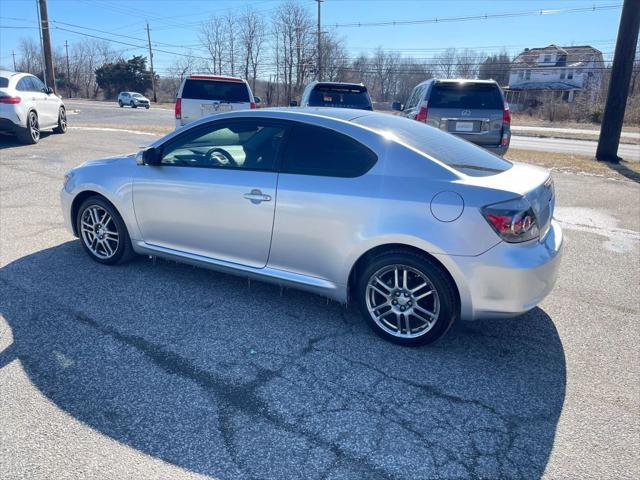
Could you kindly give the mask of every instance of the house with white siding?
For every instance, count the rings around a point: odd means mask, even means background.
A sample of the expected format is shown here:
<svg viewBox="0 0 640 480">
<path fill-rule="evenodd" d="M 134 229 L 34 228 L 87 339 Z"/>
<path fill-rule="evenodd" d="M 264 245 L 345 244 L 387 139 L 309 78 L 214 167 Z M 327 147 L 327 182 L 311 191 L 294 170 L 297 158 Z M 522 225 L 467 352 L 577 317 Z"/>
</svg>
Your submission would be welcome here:
<svg viewBox="0 0 640 480">
<path fill-rule="evenodd" d="M 605 64 L 604 64 L 602 52 L 590 46 L 579 46 L 561 47 L 553 44 L 546 47 L 526 49 L 517 56 L 512 62 L 509 76 L 508 97 L 512 103 L 518 103 L 523 98 L 533 98 L 542 92 L 554 92 L 557 98 L 571 103 L 577 93 L 587 93 L 594 96 L 601 86 Z"/>
</svg>

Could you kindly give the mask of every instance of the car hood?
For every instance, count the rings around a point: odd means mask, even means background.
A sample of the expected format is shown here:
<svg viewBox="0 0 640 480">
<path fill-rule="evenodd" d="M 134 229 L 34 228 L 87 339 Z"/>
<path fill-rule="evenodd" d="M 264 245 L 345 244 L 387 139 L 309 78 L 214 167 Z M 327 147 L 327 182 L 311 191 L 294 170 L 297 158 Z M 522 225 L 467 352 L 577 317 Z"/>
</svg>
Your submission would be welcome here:
<svg viewBox="0 0 640 480">
<path fill-rule="evenodd" d="M 107 166 L 115 166 L 119 163 L 128 165 L 135 162 L 135 154 L 130 154 L 128 155 L 91 160 L 85 162 L 76 168 L 90 167 Z"/>
</svg>

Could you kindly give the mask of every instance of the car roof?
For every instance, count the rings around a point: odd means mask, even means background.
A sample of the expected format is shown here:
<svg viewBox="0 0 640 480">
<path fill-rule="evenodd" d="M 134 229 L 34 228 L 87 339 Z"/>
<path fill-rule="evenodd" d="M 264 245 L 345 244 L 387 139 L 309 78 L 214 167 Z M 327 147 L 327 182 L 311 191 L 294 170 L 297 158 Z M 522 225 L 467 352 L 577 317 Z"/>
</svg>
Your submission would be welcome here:
<svg viewBox="0 0 640 480">
<path fill-rule="evenodd" d="M 315 123 L 319 120 L 326 119 L 335 120 L 341 123 L 345 123 L 365 116 L 374 115 L 385 117 L 389 116 L 386 114 L 364 110 L 344 108 L 320 107 L 278 107 L 274 108 L 246 109 L 226 112 L 205 116 L 180 128 L 153 142 L 152 147 L 163 143 L 174 136 L 179 132 L 213 121 L 227 119 L 261 118 L 279 120 L 299 121 L 302 122 Z"/>
<path fill-rule="evenodd" d="M 3 78 L 8 78 L 19 75 L 24 75 L 35 76 L 27 72 L 18 72 L 6 70 L 0 70 L 0 76 L 5 77 Z"/>
<path fill-rule="evenodd" d="M 309 84 L 309 86 L 314 86 L 314 87 L 319 85 L 324 86 L 341 86 L 350 87 L 348 86 L 360 87 L 364 86 L 364 84 L 360 82 L 361 83 L 346 82 L 342 82 L 320 81 L 314 81 Z"/>
</svg>

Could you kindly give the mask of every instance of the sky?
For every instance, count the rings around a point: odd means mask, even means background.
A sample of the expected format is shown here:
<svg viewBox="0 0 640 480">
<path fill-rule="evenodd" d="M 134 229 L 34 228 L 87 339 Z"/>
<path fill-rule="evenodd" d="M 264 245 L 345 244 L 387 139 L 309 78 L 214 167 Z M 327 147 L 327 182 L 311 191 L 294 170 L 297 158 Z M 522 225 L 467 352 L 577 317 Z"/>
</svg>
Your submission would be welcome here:
<svg viewBox="0 0 640 480">
<path fill-rule="evenodd" d="M 448 47 L 469 48 L 492 53 L 505 49 L 514 55 L 526 47 L 541 47 L 552 43 L 560 45 L 591 45 L 603 51 L 605 61 L 612 58 L 623 0 L 334 0 L 323 0 L 322 5 L 322 30 L 332 30 L 343 39 L 350 56 L 371 52 L 377 47 L 420 58 L 432 57 Z M 73 43 L 88 38 L 62 29 L 73 30 L 134 45 L 113 44 L 114 50 L 120 50 L 126 59 L 137 53 L 147 56 L 145 21 L 149 22 L 153 44 L 158 49 L 179 53 L 191 50 L 191 54 L 206 55 L 199 49 L 198 24 L 211 15 L 225 15 L 249 6 L 268 17 L 280 4 L 281 0 L 48 0 L 49 17 L 54 27 L 51 32 L 53 47 L 62 47 L 66 41 Z M 38 41 L 36 0 L 0 0 L 0 65 L 11 68 L 13 51 L 22 37 L 31 37 Z M 476 19 L 407 25 L 336 27 L 335 24 L 443 19 L 455 17 L 581 8 L 595 6 L 616 6 L 610 9 L 584 12 L 520 16 L 495 19 Z M 175 55 L 155 51 L 154 56 L 155 70 L 161 75 L 167 72 Z M 316 19 L 317 5 L 314 0 L 299 0 Z"/>
</svg>

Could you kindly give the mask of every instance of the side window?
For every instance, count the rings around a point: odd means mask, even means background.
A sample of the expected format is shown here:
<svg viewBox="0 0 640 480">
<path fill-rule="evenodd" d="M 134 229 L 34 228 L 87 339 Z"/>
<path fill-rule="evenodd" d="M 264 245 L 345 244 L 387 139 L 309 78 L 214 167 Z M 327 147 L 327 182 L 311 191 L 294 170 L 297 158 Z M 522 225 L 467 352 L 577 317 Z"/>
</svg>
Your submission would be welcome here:
<svg viewBox="0 0 640 480">
<path fill-rule="evenodd" d="M 31 82 L 33 91 L 35 91 L 42 92 L 45 87 L 44 83 L 41 81 L 36 77 L 30 77 Z"/>
<path fill-rule="evenodd" d="M 31 90 L 31 86 L 30 77 L 23 77 L 23 78 L 19 80 L 16 86 L 16 90 L 21 91 L 27 91 Z"/>
<path fill-rule="evenodd" d="M 417 94 L 420 89 L 420 87 L 415 87 L 411 93 L 407 101 L 405 106 L 405 110 L 411 109 L 415 106 L 417 102 L 416 103 Z"/>
<path fill-rule="evenodd" d="M 191 130 L 166 144 L 162 149 L 162 165 L 223 168 L 241 168 L 255 170 L 274 170 L 277 154 L 286 130 L 284 126 L 256 120 L 251 121 L 217 122 Z"/>
<path fill-rule="evenodd" d="M 297 124 L 290 135 L 283 158 L 281 169 L 282 173 L 323 176 L 346 177 L 356 177 L 364 174 L 377 162 L 377 156 L 371 150 L 353 139 L 329 129 L 301 124 Z"/>
</svg>

